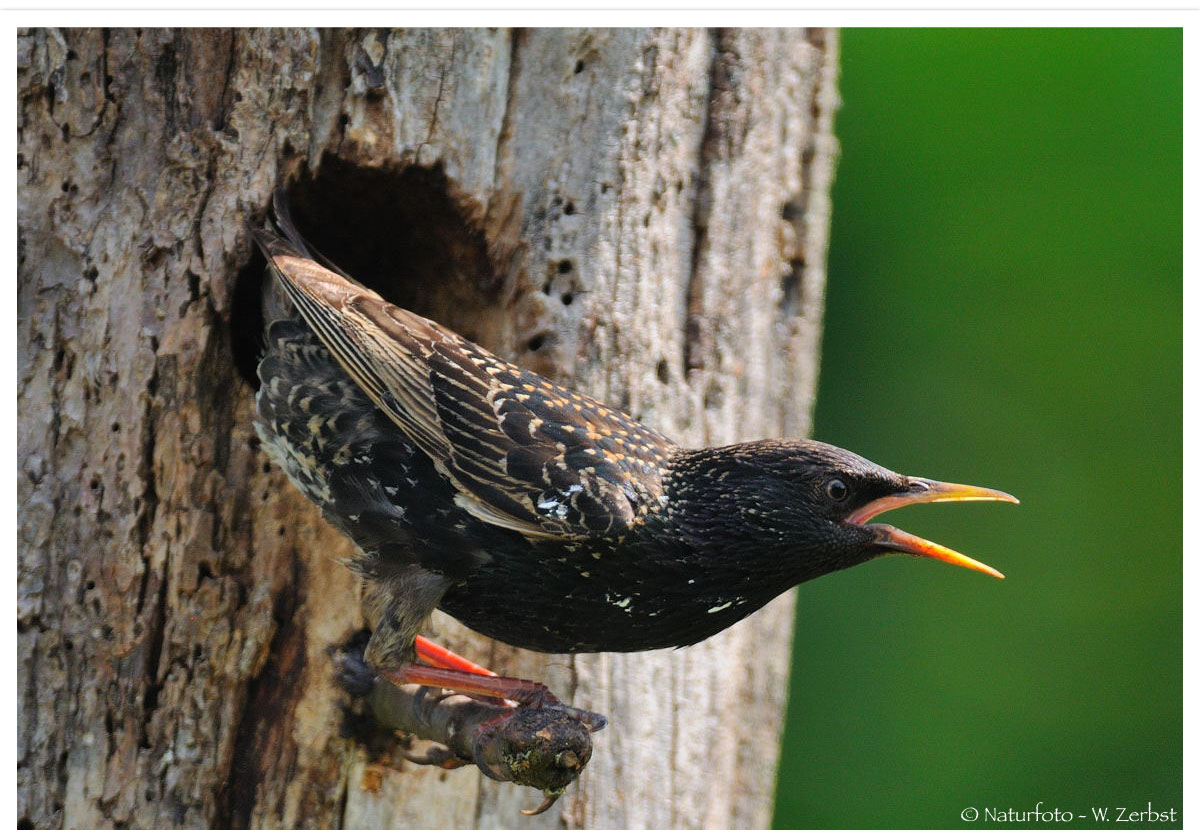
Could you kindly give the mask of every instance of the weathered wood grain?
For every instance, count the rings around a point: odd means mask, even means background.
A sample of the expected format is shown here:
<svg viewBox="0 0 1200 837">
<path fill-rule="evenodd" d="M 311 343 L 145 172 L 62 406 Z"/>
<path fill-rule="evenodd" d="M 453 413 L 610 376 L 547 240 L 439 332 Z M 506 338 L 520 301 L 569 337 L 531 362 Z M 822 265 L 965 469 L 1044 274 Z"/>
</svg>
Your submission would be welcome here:
<svg viewBox="0 0 1200 837">
<path fill-rule="evenodd" d="M 544 680 L 566 699 L 609 716 L 583 780 L 550 814 L 529 821 L 516 812 L 537 801 L 531 791 L 486 781 L 474 770 L 368 769 L 362 749 L 339 734 L 341 710 L 329 652 L 361 625 L 357 582 L 333 560 L 352 550 L 267 463 L 252 434 L 252 386 L 245 380 L 251 220 L 261 217 L 275 183 L 296 178 L 322 233 L 351 239 L 359 252 L 388 247 L 399 298 L 512 358 L 622 408 L 689 445 L 806 432 L 815 381 L 834 146 L 836 39 L 830 31 L 566 30 L 317 31 L 313 30 L 22 30 L 18 36 L 18 664 L 19 680 L 18 807 L 21 823 L 41 827 L 761 827 L 769 824 L 791 632 L 791 595 L 715 639 L 685 651 L 550 658 L 500 647 L 440 617 L 438 636 L 500 671 Z"/>
</svg>

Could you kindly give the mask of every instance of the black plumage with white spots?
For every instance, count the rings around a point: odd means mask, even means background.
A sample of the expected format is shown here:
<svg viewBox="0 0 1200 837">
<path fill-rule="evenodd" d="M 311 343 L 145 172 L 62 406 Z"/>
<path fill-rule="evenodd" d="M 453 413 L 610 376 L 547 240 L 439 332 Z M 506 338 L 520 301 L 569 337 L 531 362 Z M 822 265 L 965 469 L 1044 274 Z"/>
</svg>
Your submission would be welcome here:
<svg viewBox="0 0 1200 837">
<path fill-rule="evenodd" d="M 260 373 L 257 428 L 266 449 L 304 494 L 363 549 L 350 565 L 374 584 L 369 600 L 376 624 L 367 659 L 379 668 L 410 662 L 414 638 L 434 608 L 440 608 L 479 632 L 516 646 L 547 652 L 634 651 L 696 643 L 730 626 L 799 582 L 897 550 L 947 559 L 903 540 L 914 536 L 855 518 L 856 511 L 941 499 L 920 493 L 941 484 L 904 477 L 839 448 L 804 440 L 772 440 L 698 450 L 685 449 L 628 416 L 513 365 L 427 319 L 388 303 L 372 291 L 315 261 L 288 220 L 257 235 L 285 304 L 268 326 Z M 1012 499 L 994 492 L 943 499 Z M 938 546 L 960 563 L 971 560 Z"/>
</svg>

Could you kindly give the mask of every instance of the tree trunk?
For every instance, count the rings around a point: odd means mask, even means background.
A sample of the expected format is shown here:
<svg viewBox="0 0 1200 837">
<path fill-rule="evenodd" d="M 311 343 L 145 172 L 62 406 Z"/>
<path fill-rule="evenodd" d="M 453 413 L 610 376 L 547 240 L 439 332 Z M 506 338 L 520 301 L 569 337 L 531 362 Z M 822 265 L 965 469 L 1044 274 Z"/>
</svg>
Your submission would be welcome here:
<svg viewBox="0 0 1200 837">
<path fill-rule="evenodd" d="M 334 560 L 353 550 L 266 460 L 251 428 L 262 258 L 253 253 L 248 228 L 263 215 L 275 183 L 290 183 L 299 227 L 333 260 L 395 301 L 441 321 L 507 357 L 619 407 L 687 445 L 806 433 L 815 380 L 834 142 L 836 39 L 828 31 L 572 30 L 492 31 L 30 30 L 18 33 L 19 321 L 19 818 L 36 827 L 766 827 L 770 819 L 792 626 L 791 594 L 720 636 L 685 651 L 551 657 L 503 648 L 438 615 L 435 636 L 497 671 L 542 680 L 569 702 L 609 716 L 584 777 L 550 813 L 528 820 L 517 811 L 538 802 L 534 791 L 486 780 L 475 768 L 379 767 L 341 728 L 347 696 L 335 684 L 331 652 L 362 626 L 359 583 Z"/>
</svg>

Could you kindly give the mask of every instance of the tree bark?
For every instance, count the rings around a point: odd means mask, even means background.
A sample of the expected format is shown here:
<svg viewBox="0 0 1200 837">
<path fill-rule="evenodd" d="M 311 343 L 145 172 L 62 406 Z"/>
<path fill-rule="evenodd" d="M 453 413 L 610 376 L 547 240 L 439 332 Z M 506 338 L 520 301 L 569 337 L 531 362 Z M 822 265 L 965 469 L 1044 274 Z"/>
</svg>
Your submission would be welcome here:
<svg viewBox="0 0 1200 837">
<path fill-rule="evenodd" d="M 387 295 L 476 339 L 502 355 L 624 409 L 685 445 L 807 433 L 815 380 L 833 163 L 836 41 L 830 31 L 574 30 L 491 31 L 31 30 L 18 33 L 19 813 L 21 824 L 39 827 L 765 827 L 769 822 L 785 696 L 793 606 L 790 594 L 722 635 L 693 648 L 631 655 L 543 656 L 499 646 L 438 615 L 434 637 L 500 672 L 544 681 L 568 702 L 609 716 L 584 776 L 550 814 L 521 818 L 538 794 L 461 769 L 369 764 L 368 751 L 342 733 L 343 704 L 330 653 L 362 626 L 359 583 L 334 560 L 353 550 L 265 459 L 251 428 L 260 267 L 248 234 L 278 183 L 291 184 L 300 228 L 337 263 Z"/>
</svg>

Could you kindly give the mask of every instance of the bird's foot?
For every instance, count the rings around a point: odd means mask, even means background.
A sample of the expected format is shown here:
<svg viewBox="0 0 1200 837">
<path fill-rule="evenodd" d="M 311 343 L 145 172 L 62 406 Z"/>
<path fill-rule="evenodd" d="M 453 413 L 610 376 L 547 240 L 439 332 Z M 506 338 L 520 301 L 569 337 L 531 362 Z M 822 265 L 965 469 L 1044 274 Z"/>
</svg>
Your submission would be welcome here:
<svg viewBox="0 0 1200 837">
<path fill-rule="evenodd" d="M 382 764 L 389 755 L 449 769 L 473 762 L 487 777 L 540 789 L 545 794 L 540 804 L 525 812 L 531 815 L 547 811 L 584 769 L 591 756 L 591 734 L 607 725 L 603 716 L 563 704 L 547 687 L 535 682 L 468 671 L 441 669 L 415 664 L 376 676 L 363 660 L 365 640 L 360 637 L 340 649 L 340 682 L 359 698 L 354 704 L 366 710 L 393 747 L 398 743 L 393 731 L 404 731 L 398 750 L 380 751 Z"/>
<path fill-rule="evenodd" d="M 340 648 L 331 648 L 330 652 L 335 661 L 335 677 L 341 688 L 354 697 L 364 697 L 372 691 L 377 677 L 376 671 L 366 660 L 364 656 L 370 634 L 366 631 L 359 631 Z"/>
<path fill-rule="evenodd" d="M 449 770 L 458 768 L 470 764 L 470 760 L 463 758 L 456 754 L 448 747 L 440 743 L 423 740 L 406 733 L 400 736 L 399 754 L 408 761 L 415 764 L 434 766 Z"/>
<path fill-rule="evenodd" d="M 529 708 L 555 708 L 593 732 L 603 729 L 608 723 L 603 715 L 566 705 L 543 684 L 523 679 L 503 677 L 458 655 L 422 636 L 417 636 L 415 646 L 418 658 L 424 665 L 402 667 L 387 678 L 398 685 L 410 683 L 447 689 L 490 702 Z"/>
<path fill-rule="evenodd" d="M 477 673 L 473 671 L 452 670 L 417 663 L 403 665 L 383 675 L 396 686 L 418 685 L 438 688 L 474 697 L 498 698 L 517 706 L 529 708 L 560 707 L 565 705 L 544 684 L 524 679 Z"/>
</svg>

